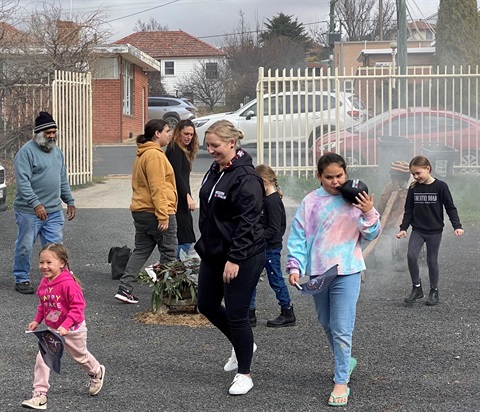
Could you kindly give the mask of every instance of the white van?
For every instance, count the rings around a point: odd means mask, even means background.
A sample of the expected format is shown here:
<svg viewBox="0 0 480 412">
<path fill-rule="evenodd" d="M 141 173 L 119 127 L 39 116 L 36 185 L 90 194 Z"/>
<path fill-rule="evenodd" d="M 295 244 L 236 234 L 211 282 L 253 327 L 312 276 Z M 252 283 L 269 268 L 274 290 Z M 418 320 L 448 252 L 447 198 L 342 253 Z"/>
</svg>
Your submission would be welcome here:
<svg viewBox="0 0 480 412">
<path fill-rule="evenodd" d="M 264 143 L 270 140 L 274 143 L 305 141 L 308 135 L 309 148 L 313 143 L 313 136 L 318 137 L 325 133 L 330 132 L 338 128 L 350 127 L 366 119 L 366 109 L 362 102 L 353 94 L 342 92 L 338 93 L 320 92 L 288 92 L 279 94 L 265 95 L 263 109 L 264 137 Z M 209 115 L 193 120 L 202 147 L 206 149 L 204 138 L 205 132 L 212 124 L 221 119 L 228 120 L 244 133 L 244 137 L 241 141 L 241 146 L 257 144 L 257 117 L 258 109 L 257 100 L 254 99 L 236 111 Z"/>
</svg>

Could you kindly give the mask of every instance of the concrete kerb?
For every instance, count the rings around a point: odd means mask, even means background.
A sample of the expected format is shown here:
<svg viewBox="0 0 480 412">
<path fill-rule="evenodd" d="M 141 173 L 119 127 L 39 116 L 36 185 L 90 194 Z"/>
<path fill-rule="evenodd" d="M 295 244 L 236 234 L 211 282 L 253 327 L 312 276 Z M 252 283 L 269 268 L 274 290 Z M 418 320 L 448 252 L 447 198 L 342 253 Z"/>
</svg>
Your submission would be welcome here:
<svg viewBox="0 0 480 412">
<path fill-rule="evenodd" d="M 131 186 L 131 175 L 107 175 L 105 183 L 96 184 L 90 187 L 79 189 L 74 191 L 75 204 L 77 208 L 83 208 L 87 209 L 96 208 L 113 208 L 128 209 L 130 205 L 132 191 Z M 200 187 L 204 174 L 193 172 L 190 177 L 192 196 L 197 200 Z M 298 201 L 284 196 L 283 200 L 285 207 L 298 207 Z"/>
</svg>

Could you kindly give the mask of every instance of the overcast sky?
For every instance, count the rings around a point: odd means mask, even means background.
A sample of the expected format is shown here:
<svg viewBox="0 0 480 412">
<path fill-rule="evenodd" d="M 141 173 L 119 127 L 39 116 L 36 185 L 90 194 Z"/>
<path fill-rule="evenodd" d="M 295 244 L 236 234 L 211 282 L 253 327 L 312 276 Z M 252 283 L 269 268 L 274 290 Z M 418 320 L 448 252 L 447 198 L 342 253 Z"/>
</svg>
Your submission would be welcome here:
<svg viewBox="0 0 480 412">
<path fill-rule="evenodd" d="M 256 26 L 256 22 L 262 23 L 281 12 L 293 16 L 308 29 L 312 27 L 319 27 L 319 22 L 329 21 L 329 0 L 245 0 L 241 1 L 227 0 L 61 0 L 62 7 L 68 15 L 71 9 L 72 15 L 81 15 L 92 12 L 101 7 L 107 16 L 109 27 L 113 34 L 110 40 L 115 41 L 132 33 L 134 25 L 138 20 L 147 21 L 152 17 L 162 24 L 167 25 L 169 30 L 182 30 L 212 44 L 221 44 L 225 34 L 231 33 L 239 25 L 239 11 L 243 10 L 247 24 L 253 30 Z M 438 11 L 439 0 L 406 0 L 411 15 L 416 19 L 428 17 Z M 28 9 L 39 7 L 45 1 L 20 0 L 20 5 Z"/>
</svg>

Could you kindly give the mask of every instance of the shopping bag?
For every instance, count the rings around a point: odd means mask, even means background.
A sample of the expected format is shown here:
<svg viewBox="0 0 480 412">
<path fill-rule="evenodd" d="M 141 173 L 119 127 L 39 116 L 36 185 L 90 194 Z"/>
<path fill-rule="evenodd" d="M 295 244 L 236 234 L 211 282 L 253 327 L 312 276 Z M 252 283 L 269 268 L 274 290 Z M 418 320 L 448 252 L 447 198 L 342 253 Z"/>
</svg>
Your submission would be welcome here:
<svg viewBox="0 0 480 412">
<path fill-rule="evenodd" d="M 132 252 L 130 248 L 129 249 L 126 245 L 122 247 L 112 247 L 109 252 L 108 261 L 111 265 L 111 273 L 112 279 L 116 280 L 120 279 L 123 275 L 127 264 Z"/>
</svg>

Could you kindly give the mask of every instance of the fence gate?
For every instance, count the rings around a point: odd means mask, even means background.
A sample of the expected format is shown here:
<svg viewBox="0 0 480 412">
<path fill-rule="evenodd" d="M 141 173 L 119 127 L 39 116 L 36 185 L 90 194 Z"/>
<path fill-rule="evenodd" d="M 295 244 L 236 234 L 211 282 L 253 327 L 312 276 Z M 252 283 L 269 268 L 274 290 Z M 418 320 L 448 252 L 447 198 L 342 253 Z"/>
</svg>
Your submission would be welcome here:
<svg viewBox="0 0 480 412">
<path fill-rule="evenodd" d="M 52 84 L 52 114 L 57 123 L 60 135 L 58 141 L 65 156 L 69 182 L 72 185 L 84 184 L 92 181 L 93 171 L 92 117 L 91 73 L 56 71 L 54 80 Z"/>
<path fill-rule="evenodd" d="M 316 160 L 326 152 L 335 152 L 343 156 L 350 167 L 387 171 L 392 160 L 410 160 L 413 156 L 424 154 L 431 160 L 435 160 L 435 172 L 440 177 L 454 173 L 479 173 L 480 120 L 480 72 L 478 67 L 469 67 L 459 71 L 454 68 L 433 71 L 432 67 L 408 67 L 406 74 L 401 75 L 396 67 L 361 67 L 356 73 L 340 74 L 338 69 L 316 75 L 308 70 L 265 70 L 260 67 L 257 88 L 257 106 L 247 116 L 257 116 L 257 163 L 268 163 L 279 173 L 299 176 L 314 175 Z"/>
</svg>

